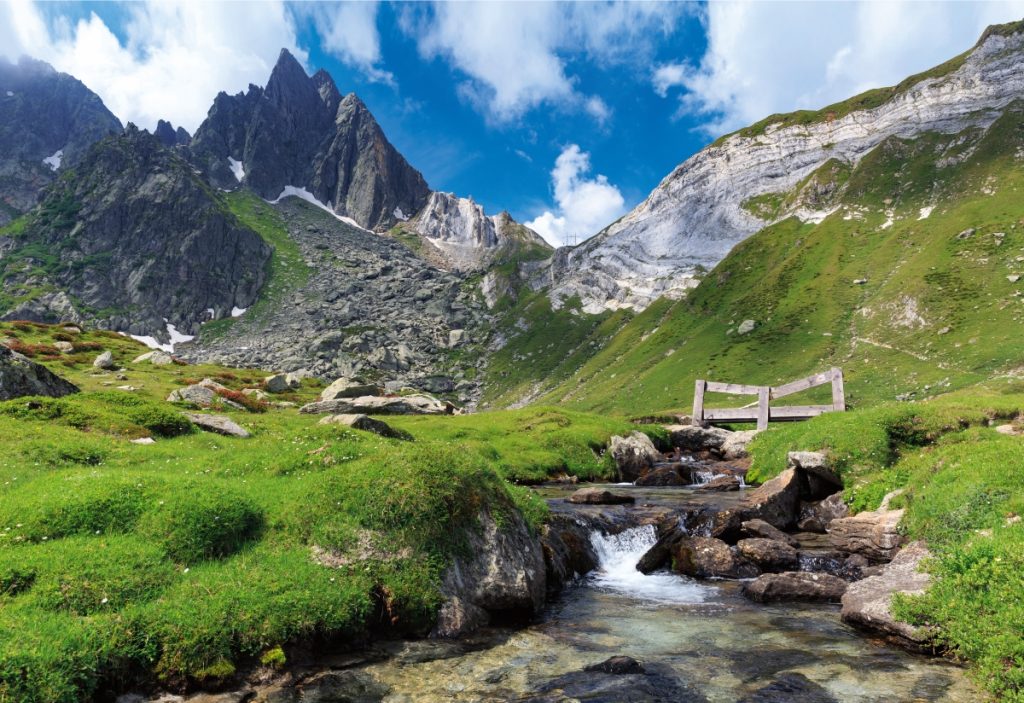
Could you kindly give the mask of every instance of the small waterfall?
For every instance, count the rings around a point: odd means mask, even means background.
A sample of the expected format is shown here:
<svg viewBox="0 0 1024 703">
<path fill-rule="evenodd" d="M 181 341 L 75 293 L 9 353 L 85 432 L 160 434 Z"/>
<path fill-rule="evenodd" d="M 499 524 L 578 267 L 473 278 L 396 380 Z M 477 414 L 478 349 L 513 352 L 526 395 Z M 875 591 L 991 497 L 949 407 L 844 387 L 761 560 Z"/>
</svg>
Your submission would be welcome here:
<svg viewBox="0 0 1024 703">
<path fill-rule="evenodd" d="M 695 485 L 703 485 L 708 483 L 719 475 L 712 471 L 706 470 L 696 470 L 691 473 Z"/>
<path fill-rule="evenodd" d="M 678 575 L 667 573 L 643 574 L 635 569 L 638 560 L 658 541 L 655 526 L 648 525 L 629 529 L 615 535 L 605 535 L 599 532 L 592 533 L 590 539 L 598 557 L 599 567 L 590 577 L 590 584 L 596 588 L 625 595 L 640 601 L 667 604 L 691 604 L 702 603 L 714 593 L 713 589 Z"/>
</svg>

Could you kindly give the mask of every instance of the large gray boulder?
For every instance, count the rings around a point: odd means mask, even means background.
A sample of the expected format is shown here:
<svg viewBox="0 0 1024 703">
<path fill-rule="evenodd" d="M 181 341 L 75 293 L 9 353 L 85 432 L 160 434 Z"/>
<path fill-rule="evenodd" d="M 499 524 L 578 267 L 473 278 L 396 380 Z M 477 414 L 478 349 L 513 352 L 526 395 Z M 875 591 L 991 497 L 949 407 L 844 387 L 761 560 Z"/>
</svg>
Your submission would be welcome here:
<svg viewBox="0 0 1024 703">
<path fill-rule="evenodd" d="M 60 397 L 79 392 L 78 387 L 53 373 L 43 366 L 30 360 L 22 354 L 13 351 L 6 346 L 0 345 L 0 401 L 26 396 L 37 396 Z"/>
<path fill-rule="evenodd" d="M 750 444 L 759 433 L 759 430 L 749 430 L 745 431 L 730 432 L 721 445 L 720 450 L 722 457 L 726 460 L 732 461 L 742 459 L 749 457 L 748 448 Z"/>
<path fill-rule="evenodd" d="M 610 453 L 616 465 L 620 481 L 635 481 L 643 474 L 654 466 L 655 462 L 661 459 L 661 454 L 647 435 L 638 431 L 634 431 L 628 437 L 612 436 L 610 443 Z"/>
<path fill-rule="evenodd" d="M 116 364 L 110 351 L 104 351 L 95 358 L 92 365 L 96 368 L 104 370 L 108 370 L 116 368 Z"/>
<path fill-rule="evenodd" d="M 246 438 L 250 437 L 250 433 L 232 420 L 226 416 L 197 413 L 183 413 L 192 423 L 206 431 L 233 437 L 242 438 Z"/>
<path fill-rule="evenodd" d="M 912 649 L 925 649 L 931 640 L 932 632 L 898 620 L 892 615 L 892 601 L 895 594 L 916 595 L 924 593 L 932 580 L 928 573 L 921 571 L 921 563 L 932 556 L 924 542 L 918 541 L 907 545 L 877 574 L 851 584 L 843 596 L 841 616 L 844 621 L 875 633 L 896 644 Z"/>
<path fill-rule="evenodd" d="M 806 571 L 764 574 L 743 585 L 742 592 L 744 596 L 757 602 L 802 601 L 819 602 L 839 602 L 848 587 L 848 583 L 841 578 L 827 573 L 807 572 Z"/>
<path fill-rule="evenodd" d="M 444 598 L 432 636 L 441 637 L 455 637 L 466 634 L 486 625 L 494 618 L 527 620 L 541 611 L 545 603 L 546 585 L 545 562 L 541 542 L 517 513 L 505 518 L 499 523 L 487 511 L 480 513 L 480 529 L 467 531 L 467 548 L 457 556 L 442 576 L 441 593 Z"/>
<path fill-rule="evenodd" d="M 342 378 L 335 380 L 320 394 L 319 401 L 328 401 L 343 398 L 353 398 L 369 396 L 379 396 L 383 394 L 383 389 L 379 386 L 364 383 L 356 379 Z"/>
<path fill-rule="evenodd" d="M 747 497 L 745 504 L 745 519 L 761 519 L 779 529 L 784 529 L 794 524 L 797 519 L 801 493 L 798 474 L 794 468 L 785 470 L 756 489 Z"/>
<path fill-rule="evenodd" d="M 357 398 L 339 398 L 334 400 L 314 402 L 301 407 L 299 412 L 306 414 L 325 414 L 408 415 L 422 414 L 429 415 L 437 415 L 454 414 L 455 408 L 450 404 L 425 395 L 409 395 L 411 396 L 394 397 L 368 396 Z"/>
<path fill-rule="evenodd" d="M 413 438 L 408 433 L 394 428 L 382 421 L 370 417 L 364 414 L 338 414 L 326 416 L 317 423 L 323 425 L 339 425 L 373 433 L 384 437 L 409 440 Z"/>
<path fill-rule="evenodd" d="M 692 452 L 707 451 L 721 452 L 723 445 L 732 433 L 726 430 L 714 427 L 703 427 L 696 425 L 668 425 L 665 429 L 669 431 L 671 442 L 673 447 Z"/>
<path fill-rule="evenodd" d="M 757 576 L 760 572 L 758 568 L 739 553 L 735 547 L 731 547 L 722 540 L 709 537 L 684 537 L 672 544 L 671 550 L 673 566 L 677 572 L 685 575 L 702 578 L 720 577 L 725 578 L 749 578 Z"/>
<path fill-rule="evenodd" d="M 198 383 L 172 391 L 167 398 L 167 402 L 188 402 L 200 407 L 209 407 L 216 403 L 233 409 L 244 410 L 243 406 L 220 395 L 218 391 L 227 391 L 226 387 L 206 377 Z"/>
<path fill-rule="evenodd" d="M 737 541 L 736 548 L 739 555 L 756 565 L 762 572 L 783 572 L 797 569 L 799 562 L 797 550 L 785 541 L 761 538 L 748 538 Z"/>
<path fill-rule="evenodd" d="M 862 555 L 873 562 L 887 562 L 895 556 L 906 539 L 899 531 L 899 524 L 904 514 L 903 510 L 889 510 L 885 506 L 873 511 L 865 511 L 852 516 L 831 520 L 828 528 L 829 540 L 832 546 L 840 551 Z"/>
<path fill-rule="evenodd" d="M 264 386 L 267 391 L 271 393 L 281 393 L 297 389 L 301 386 L 301 379 L 296 373 L 288 373 L 286 374 L 275 374 L 264 379 Z"/>
</svg>

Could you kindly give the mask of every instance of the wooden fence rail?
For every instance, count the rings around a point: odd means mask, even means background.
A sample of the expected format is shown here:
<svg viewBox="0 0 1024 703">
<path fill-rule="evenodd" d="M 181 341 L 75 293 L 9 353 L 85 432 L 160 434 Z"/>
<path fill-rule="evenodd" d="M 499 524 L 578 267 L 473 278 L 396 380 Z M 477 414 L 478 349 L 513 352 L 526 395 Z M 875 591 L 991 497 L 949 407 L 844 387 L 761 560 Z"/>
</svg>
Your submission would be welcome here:
<svg viewBox="0 0 1024 703">
<path fill-rule="evenodd" d="M 789 421 L 804 420 L 827 412 L 846 411 L 842 369 L 833 368 L 828 371 L 810 376 L 775 387 L 715 382 L 700 379 L 696 381 L 693 411 L 693 423 L 700 424 L 711 421 L 756 422 L 758 429 L 765 429 L 770 421 Z M 770 401 L 830 383 L 832 387 L 832 403 L 828 405 L 782 406 L 772 407 Z M 757 403 L 741 408 L 704 409 L 704 398 L 706 392 L 757 396 Z"/>
</svg>

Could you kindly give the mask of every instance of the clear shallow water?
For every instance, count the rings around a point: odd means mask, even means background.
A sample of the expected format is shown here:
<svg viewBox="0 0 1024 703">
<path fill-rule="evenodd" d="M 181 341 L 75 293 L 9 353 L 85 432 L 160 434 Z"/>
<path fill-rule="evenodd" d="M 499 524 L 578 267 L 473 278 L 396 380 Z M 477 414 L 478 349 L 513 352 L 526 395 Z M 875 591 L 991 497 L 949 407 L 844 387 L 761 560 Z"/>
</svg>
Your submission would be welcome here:
<svg viewBox="0 0 1024 703">
<path fill-rule="evenodd" d="M 943 662 L 876 645 L 841 623 L 836 606 L 792 604 L 767 606 L 750 603 L 739 594 L 739 584 L 732 582 L 700 582 L 666 573 L 644 576 L 634 569 L 637 558 L 654 542 L 654 529 L 646 526 L 612 537 L 592 538 L 601 559 L 601 568 L 550 606 L 543 621 L 520 631 L 494 631 L 465 642 L 420 642 L 391 644 L 389 659 L 367 666 L 366 671 L 392 689 L 386 702 L 515 701 L 550 680 L 622 653 L 671 672 L 681 685 L 715 703 L 732 703 L 767 684 L 782 672 L 797 672 L 825 688 L 837 701 L 862 703 L 938 701 L 959 703 L 983 700 L 960 669 Z"/>
</svg>

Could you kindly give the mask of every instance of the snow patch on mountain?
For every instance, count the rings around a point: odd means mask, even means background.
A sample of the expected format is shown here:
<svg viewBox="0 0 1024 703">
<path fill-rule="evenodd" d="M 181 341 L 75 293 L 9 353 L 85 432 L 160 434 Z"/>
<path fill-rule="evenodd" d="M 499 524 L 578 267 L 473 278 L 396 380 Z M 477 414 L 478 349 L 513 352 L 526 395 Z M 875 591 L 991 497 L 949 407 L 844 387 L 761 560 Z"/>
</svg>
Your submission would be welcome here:
<svg viewBox="0 0 1024 703">
<path fill-rule="evenodd" d="M 232 172 L 237 181 L 241 182 L 245 176 L 245 170 L 242 162 L 229 156 L 228 161 Z"/>
<path fill-rule="evenodd" d="M 59 149 L 52 155 L 43 159 L 42 162 L 54 171 L 58 170 L 60 168 L 63 158 L 63 149 Z"/>
</svg>

